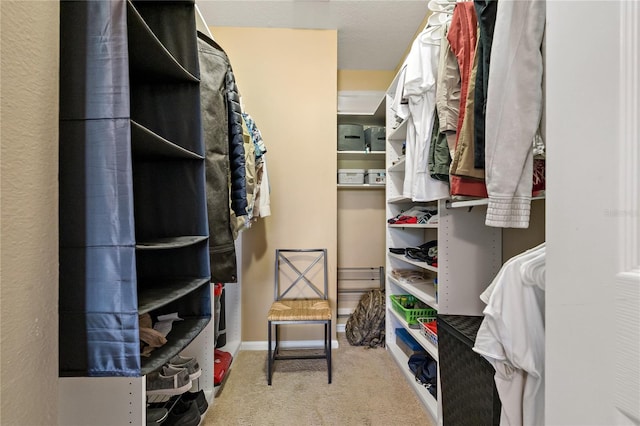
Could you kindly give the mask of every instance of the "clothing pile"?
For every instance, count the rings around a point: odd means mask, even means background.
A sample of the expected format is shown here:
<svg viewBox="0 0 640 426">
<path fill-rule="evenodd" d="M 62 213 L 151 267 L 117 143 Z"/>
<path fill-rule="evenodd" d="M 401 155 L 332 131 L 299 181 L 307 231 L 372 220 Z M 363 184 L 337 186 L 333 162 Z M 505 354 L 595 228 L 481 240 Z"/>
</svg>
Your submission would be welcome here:
<svg viewBox="0 0 640 426">
<path fill-rule="evenodd" d="M 416 247 L 398 248 L 389 248 L 389 252 L 396 254 L 402 254 L 411 259 L 426 263 L 430 266 L 437 267 L 438 263 L 437 262 L 438 255 L 437 254 L 437 240 L 432 240 Z"/>
<path fill-rule="evenodd" d="M 437 224 L 439 216 L 438 215 L 437 207 L 433 206 L 415 206 L 407 210 L 403 211 L 394 217 L 387 220 L 388 224 Z"/>
</svg>

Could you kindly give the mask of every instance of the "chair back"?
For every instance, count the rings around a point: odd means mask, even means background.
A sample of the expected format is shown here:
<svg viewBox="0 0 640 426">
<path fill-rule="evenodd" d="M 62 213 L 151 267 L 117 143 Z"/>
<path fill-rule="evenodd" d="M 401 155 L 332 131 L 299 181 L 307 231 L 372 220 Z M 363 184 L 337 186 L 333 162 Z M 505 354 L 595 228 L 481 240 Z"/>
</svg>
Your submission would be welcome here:
<svg viewBox="0 0 640 426">
<path fill-rule="evenodd" d="M 327 249 L 276 249 L 275 263 L 274 296 L 274 301 L 289 299 L 328 299 L 328 278 Z"/>
</svg>

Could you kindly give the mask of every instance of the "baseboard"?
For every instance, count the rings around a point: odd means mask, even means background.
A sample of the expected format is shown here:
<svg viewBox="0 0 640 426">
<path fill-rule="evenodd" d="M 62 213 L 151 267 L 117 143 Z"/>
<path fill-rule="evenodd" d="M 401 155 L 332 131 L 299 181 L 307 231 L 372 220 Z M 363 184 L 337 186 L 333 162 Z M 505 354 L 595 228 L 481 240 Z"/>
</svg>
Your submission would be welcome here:
<svg viewBox="0 0 640 426">
<path fill-rule="evenodd" d="M 346 324 L 337 324 L 336 327 L 336 331 L 340 333 L 345 332 Z"/>
<path fill-rule="evenodd" d="M 311 349 L 322 348 L 323 344 L 323 340 L 311 340 L 307 341 L 281 341 L 279 346 L 283 349 L 288 349 L 307 348 Z M 240 348 L 242 350 L 268 350 L 268 346 L 267 341 L 250 341 L 248 342 L 242 342 Z M 340 346 L 337 340 L 332 340 L 331 345 L 332 349 L 336 349 Z"/>
</svg>

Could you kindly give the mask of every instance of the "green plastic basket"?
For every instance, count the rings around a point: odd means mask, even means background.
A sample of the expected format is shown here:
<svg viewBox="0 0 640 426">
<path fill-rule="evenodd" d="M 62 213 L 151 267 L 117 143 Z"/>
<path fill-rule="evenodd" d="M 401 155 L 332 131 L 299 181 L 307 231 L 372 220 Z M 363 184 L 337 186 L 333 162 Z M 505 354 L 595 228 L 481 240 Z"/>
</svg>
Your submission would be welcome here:
<svg viewBox="0 0 640 426">
<path fill-rule="evenodd" d="M 390 295 L 393 307 L 395 311 L 402 315 L 409 325 L 416 324 L 418 323 L 418 318 L 436 317 L 437 311 L 431 308 L 408 308 L 405 306 L 415 306 L 416 303 L 424 304 L 412 295 Z"/>
</svg>

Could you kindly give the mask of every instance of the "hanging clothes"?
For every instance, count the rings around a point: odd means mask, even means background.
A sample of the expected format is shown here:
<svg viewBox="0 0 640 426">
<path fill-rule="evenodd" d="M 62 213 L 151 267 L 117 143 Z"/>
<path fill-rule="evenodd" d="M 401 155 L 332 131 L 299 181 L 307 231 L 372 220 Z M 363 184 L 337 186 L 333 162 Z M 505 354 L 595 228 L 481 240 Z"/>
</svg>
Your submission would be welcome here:
<svg viewBox="0 0 640 426">
<path fill-rule="evenodd" d="M 435 112 L 436 82 L 440 44 L 440 39 L 443 35 L 443 22 L 439 22 L 433 15 L 429 18 L 435 25 L 429 25 L 415 39 L 405 62 L 406 68 L 404 79 L 404 94 L 408 100 L 409 116 L 407 126 L 405 176 L 402 195 L 415 201 L 427 201 L 445 198 L 450 194 L 447 184 L 431 177 L 428 167 L 429 153 Z"/>
<path fill-rule="evenodd" d="M 205 146 L 205 164 L 209 241 L 209 254 L 212 282 L 221 282 L 226 283 L 237 282 L 237 265 L 233 231 L 230 214 L 229 176 L 230 172 L 228 124 L 225 90 L 228 59 L 224 51 L 206 35 L 198 32 L 198 51 L 201 76 L 200 90 L 201 96 L 201 108 L 203 120 L 203 131 Z"/>
<path fill-rule="evenodd" d="M 542 102 L 542 80 L 543 68 L 541 48 L 545 24 L 545 0 L 502 0 L 498 3 L 491 55 L 491 71 L 489 75 L 486 115 L 485 168 L 487 189 L 489 201 L 485 223 L 489 226 L 502 227 L 527 228 L 529 224 L 533 174 L 533 140 L 541 120 Z"/>
<path fill-rule="evenodd" d="M 248 216 L 247 226 L 249 227 L 261 217 L 266 217 L 270 215 L 270 197 L 268 183 L 268 175 L 266 172 L 266 157 L 267 149 L 261 133 L 252 117 L 247 112 L 242 113 L 243 120 L 246 124 L 252 145 L 251 150 L 254 159 L 250 160 L 253 164 L 253 185 L 247 187 L 249 203 L 247 208 Z M 251 191 L 251 195 L 249 198 L 249 191 Z"/>
<path fill-rule="evenodd" d="M 449 43 L 447 36 L 451 22 L 450 17 L 445 24 L 443 29 L 445 36 L 441 38 L 440 55 L 438 69 L 436 91 L 436 110 L 438 115 L 439 127 L 439 131 L 446 136 L 450 157 L 454 155 L 457 130 L 457 124 L 459 116 L 461 88 L 461 82 L 460 71 L 457 59 Z"/>
<path fill-rule="evenodd" d="M 473 350 L 483 356 L 495 369 L 494 379 L 502 405 L 500 426 L 527 425 L 544 425 L 545 368 L 544 364 L 545 342 L 545 243 L 512 258 L 504 264 L 488 288 L 479 297 L 487 305 L 483 311 L 484 317 L 477 334 Z"/>
<path fill-rule="evenodd" d="M 479 28 L 479 40 L 476 55 L 478 58 L 478 67 L 476 75 L 475 90 L 474 119 L 475 124 L 474 159 L 474 167 L 484 169 L 485 163 L 485 127 L 486 101 L 490 63 L 490 57 L 494 31 L 498 0 L 474 0 L 474 4 Z"/>
<path fill-rule="evenodd" d="M 471 144 L 471 139 L 463 139 L 463 147 L 460 140 L 462 136 L 463 128 L 467 114 L 473 114 L 473 110 L 467 111 L 467 101 L 473 101 L 474 91 L 469 89 L 470 83 L 476 77 L 472 72 L 474 68 L 475 51 L 477 44 L 477 19 L 473 2 L 457 2 L 455 8 L 447 38 L 458 61 L 461 78 L 460 112 L 458 117 L 455 151 L 453 156 L 450 180 L 450 192 L 452 196 L 464 196 L 484 198 L 488 195 L 483 179 L 470 178 L 463 176 L 455 176 L 457 164 L 456 152 L 458 156 L 466 150 L 466 146 Z M 473 132 L 473 126 L 469 127 L 464 128 L 466 133 Z M 469 154 L 473 155 L 473 147 Z"/>
</svg>

